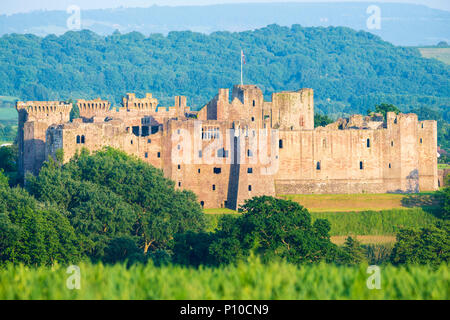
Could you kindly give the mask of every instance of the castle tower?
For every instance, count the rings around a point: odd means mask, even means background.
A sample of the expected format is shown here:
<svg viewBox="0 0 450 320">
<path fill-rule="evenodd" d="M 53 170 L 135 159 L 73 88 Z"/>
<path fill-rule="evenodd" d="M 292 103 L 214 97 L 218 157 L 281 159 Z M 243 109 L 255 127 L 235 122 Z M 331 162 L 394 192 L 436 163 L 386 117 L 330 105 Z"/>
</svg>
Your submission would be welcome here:
<svg viewBox="0 0 450 320">
<path fill-rule="evenodd" d="M 288 130 L 314 130 L 314 93 L 312 89 L 302 89 L 298 91 L 286 91 L 272 94 L 272 118 L 273 124 L 278 126 L 279 129 Z"/>
<path fill-rule="evenodd" d="M 111 105 L 110 101 L 99 99 L 101 98 L 98 98 L 94 100 L 85 100 L 81 99 L 77 100 L 77 105 L 79 109 L 80 113 L 80 117 L 85 118 L 91 118 L 97 116 L 102 117 L 106 117 L 106 116 L 110 109 Z"/>
<path fill-rule="evenodd" d="M 19 113 L 18 122 L 18 162 L 19 172 L 23 177 L 28 171 L 36 175 L 45 160 L 45 154 L 46 132 L 49 126 L 53 124 L 65 123 L 70 121 L 70 112 L 72 108 L 72 104 L 58 101 L 30 101 L 26 102 L 17 102 L 16 109 Z"/>
</svg>

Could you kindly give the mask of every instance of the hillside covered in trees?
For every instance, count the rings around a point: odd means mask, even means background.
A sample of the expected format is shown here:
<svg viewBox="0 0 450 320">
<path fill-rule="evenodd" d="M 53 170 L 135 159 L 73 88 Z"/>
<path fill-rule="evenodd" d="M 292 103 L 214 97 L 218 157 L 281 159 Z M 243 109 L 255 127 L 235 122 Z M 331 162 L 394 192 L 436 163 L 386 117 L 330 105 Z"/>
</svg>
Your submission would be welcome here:
<svg viewBox="0 0 450 320">
<path fill-rule="evenodd" d="M 117 103 L 126 92 L 135 92 L 141 96 L 146 92 L 152 92 L 162 105 L 172 105 L 174 95 L 187 95 L 190 106 L 199 109 L 216 94 L 218 88 L 229 88 L 240 81 L 240 49 L 244 50 L 246 61 L 244 68 L 244 83 L 258 84 L 270 101 L 271 92 L 309 87 L 315 90 L 316 112 L 326 114 L 335 118 L 344 114 L 365 113 L 381 103 L 389 103 L 398 106 L 403 112 L 425 110 L 423 117 L 440 121 L 440 140 L 449 135 L 448 122 L 450 118 L 450 66 L 435 60 L 422 58 L 419 51 L 413 48 L 397 47 L 372 34 L 343 27 L 309 28 L 294 25 L 290 28 L 271 25 L 258 30 L 237 33 L 225 32 L 216 32 L 209 35 L 191 32 L 171 32 L 166 36 L 154 34 L 147 37 L 137 32 L 126 34 L 115 33 L 109 36 L 100 36 L 90 31 L 68 32 L 61 36 L 50 35 L 44 38 L 31 35 L 10 34 L 0 38 L 0 95 L 22 99 L 39 100 L 91 98 L 102 97 Z"/>
</svg>

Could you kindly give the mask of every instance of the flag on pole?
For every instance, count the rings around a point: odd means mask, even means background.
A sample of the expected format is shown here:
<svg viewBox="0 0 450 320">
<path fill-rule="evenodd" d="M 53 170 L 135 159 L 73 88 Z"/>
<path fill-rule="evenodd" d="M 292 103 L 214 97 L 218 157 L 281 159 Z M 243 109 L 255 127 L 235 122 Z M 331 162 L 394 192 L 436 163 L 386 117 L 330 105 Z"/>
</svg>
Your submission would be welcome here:
<svg viewBox="0 0 450 320">
<path fill-rule="evenodd" d="M 243 52 L 243 50 L 241 50 L 241 85 L 243 85 L 243 64 L 245 64 L 245 56 Z"/>
</svg>

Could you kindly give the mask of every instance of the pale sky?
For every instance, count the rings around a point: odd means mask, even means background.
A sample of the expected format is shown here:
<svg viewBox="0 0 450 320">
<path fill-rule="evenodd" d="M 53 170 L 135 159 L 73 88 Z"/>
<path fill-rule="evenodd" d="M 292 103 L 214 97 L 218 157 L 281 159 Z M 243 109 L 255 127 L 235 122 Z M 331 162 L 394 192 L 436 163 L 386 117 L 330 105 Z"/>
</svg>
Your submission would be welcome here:
<svg viewBox="0 0 450 320">
<path fill-rule="evenodd" d="M 37 10 L 65 10 L 71 5 L 78 5 L 82 10 L 93 9 L 124 7 L 147 7 L 153 5 L 167 5 L 171 6 L 188 5 L 202 5 L 226 3 L 253 3 L 270 2 L 274 3 L 293 2 L 366 2 L 374 4 L 386 2 L 397 3 L 407 3 L 420 4 L 439 9 L 450 11 L 450 0 L 377 0 L 373 1 L 361 0 L 322 0 L 318 1 L 310 0 L 224 0 L 37 0 L 0 0 L 0 14 L 10 14 L 22 12 L 27 12 Z"/>
</svg>

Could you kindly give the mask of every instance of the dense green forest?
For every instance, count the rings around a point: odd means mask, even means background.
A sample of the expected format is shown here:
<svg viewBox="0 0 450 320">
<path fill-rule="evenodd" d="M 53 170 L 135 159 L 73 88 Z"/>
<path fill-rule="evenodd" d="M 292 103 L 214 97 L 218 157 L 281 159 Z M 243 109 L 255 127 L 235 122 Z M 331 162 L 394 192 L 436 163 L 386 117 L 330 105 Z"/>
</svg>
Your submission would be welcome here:
<svg viewBox="0 0 450 320">
<path fill-rule="evenodd" d="M 296 24 L 291 28 L 272 25 L 265 28 L 240 33 L 218 32 L 207 35 L 190 32 L 170 32 L 167 37 L 155 33 L 148 37 L 136 32 L 125 34 L 115 33 L 111 36 L 103 37 L 89 31 L 69 32 L 59 37 L 52 35 L 42 38 L 31 35 L 6 35 L 0 38 L 0 93 L 25 99 L 50 99 L 93 98 L 100 96 L 119 102 L 122 95 L 129 91 L 134 91 L 140 94 L 150 91 L 164 103 L 172 103 L 172 97 L 178 94 L 188 95 L 190 104 L 198 109 L 216 94 L 218 88 L 232 86 L 240 81 L 240 49 L 244 50 L 247 62 L 244 69 L 244 82 L 259 85 L 269 99 L 272 92 L 283 90 L 296 90 L 303 87 L 314 88 L 318 110 L 328 114 L 365 112 L 379 103 L 388 102 L 398 106 L 402 109 L 426 106 L 443 109 L 449 106 L 450 92 L 450 67 L 435 60 L 422 58 L 417 49 L 397 47 L 372 34 L 341 27 L 317 28 L 304 28 Z"/>
<path fill-rule="evenodd" d="M 162 171 L 120 151 L 108 148 L 92 153 L 84 150 L 65 165 L 61 164 L 62 152 L 45 164 L 38 176 L 29 175 L 24 188 L 13 184 L 10 175 L 0 174 L 0 265 L 21 263 L 29 266 L 50 265 L 86 261 L 112 264 L 117 262 L 167 264 L 175 264 L 197 267 L 201 265 L 214 267 L 242 262 L 255 255 L 264 263 L 281 260 L 297 265 L 323 262 L 344 265 L 376 261 L 381 263 L 404 264 L 428 264 L 436 266 L 448 262 L 450 226 L 448 220 L 450 193 L 449 187 L 435 194 L 442 212 L 435 222 L 418 229 L 400 228 L 397 234 L 397 241 L 390 255 L 386 255 L 381 261 L 370 253 L 374 248 L 365 248 L 349 236 L 343 248 L 333 244 L 330 239 L 330 223 L 327 219 L 317 218 L 313 220 L 307 209 L 295 202 L 266 196 L 249 199 L 241 208 L 242 214 L 221 216 L 215 228 L 210 228 L 208 221 L 193 192 L 176 189 L 173 181 L 164 178 Z M 14 163 L 8 163 L 15 153 L 3 151 L 1 162 L 3 171 L 14 171 Z"/>
<path fill-rule="evenodd" d="M 269 101 L 271 92 L 309 87 L 315 90 L 316 112 L 335 118 L 342 115 L 354 113 L 365 113 L 381 103 L 392 103 L 405 112 L 411 111 L 418 112 L 421 118 L 432 118 L 440 122 L 440 144 L 448 147 L 450 112 L 450 66 L 435 60 L 422 58 L 418 50 L 414 48 L 397 47 L 370 33 L 342 27 L 329 27 L 305 28 L 295 24 L 290 28 L 272 25 L 258 30 L 237 33 L 225 32 L 216 32 L 209 35 L 191 32 L 171 32 L 166 36 L 154 34 L 147 37 L 137 32 L 126 34 L 115 33 L 105 38 L 90 31 L 68 32 L 61 36 L 50 35 L 44 38 L 31 35 L 10 34 L 0 38 L 0 95 L 35 100 L 93 98 L 100 96 L 117 104 L 126 92 L 136 92 L 139 96 L 151 91 L 163 105 L 172 104 L 174 95 L 186 95 L 191 106 L 198 109 L 211 99 L 221 87 L 228 88 L 240 81 L 240 49 L 244 50 L 247 62 L 244 68 L 244 81 L 260 86 Z"/>
</svg>

